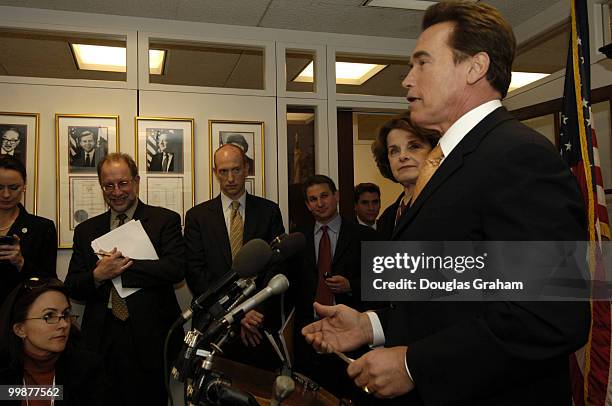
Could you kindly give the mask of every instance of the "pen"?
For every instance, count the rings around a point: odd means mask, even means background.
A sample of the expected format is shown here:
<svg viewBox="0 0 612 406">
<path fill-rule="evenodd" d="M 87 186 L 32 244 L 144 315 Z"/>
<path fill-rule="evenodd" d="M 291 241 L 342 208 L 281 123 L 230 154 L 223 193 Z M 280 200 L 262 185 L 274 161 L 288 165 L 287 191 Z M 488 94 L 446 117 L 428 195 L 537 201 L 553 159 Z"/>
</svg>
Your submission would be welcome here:
<svg viewBox="0 0 612 406">
<path fill-rule="evenodd" d="M 95 252 L 96 255 L 105 256 L 110 256 L 113 254 L 103 251 L 98 251 L 100 252 Z"/>
<path fill-rule="evenodd" d="M 355 360 L 351 358 L 350 358 L 343 353 L 336 350 L 333 350 L 333 353 L 348 364 L 352 363 Z"/>
</svg>

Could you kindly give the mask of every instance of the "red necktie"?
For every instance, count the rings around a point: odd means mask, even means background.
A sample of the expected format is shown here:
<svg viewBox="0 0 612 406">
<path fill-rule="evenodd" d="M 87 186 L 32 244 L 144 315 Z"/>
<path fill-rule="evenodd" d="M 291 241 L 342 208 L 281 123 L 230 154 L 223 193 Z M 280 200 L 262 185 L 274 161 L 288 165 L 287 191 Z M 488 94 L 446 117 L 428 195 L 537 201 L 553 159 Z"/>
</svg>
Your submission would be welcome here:
<svg viewBox="0 0 612 406">
<path fill-rule="evenodd" d="M 318 284 L 315 298 L 318 303 L 326 305 L 334 305 L 334 296 L 330 289 L 325 282 L 325 275 L 330 275 L 332 270 L 331 244 L 327 230 L 329 226 L 321 226 L 322 235 L 319 243 L 318 260 Z"/>
</svg>

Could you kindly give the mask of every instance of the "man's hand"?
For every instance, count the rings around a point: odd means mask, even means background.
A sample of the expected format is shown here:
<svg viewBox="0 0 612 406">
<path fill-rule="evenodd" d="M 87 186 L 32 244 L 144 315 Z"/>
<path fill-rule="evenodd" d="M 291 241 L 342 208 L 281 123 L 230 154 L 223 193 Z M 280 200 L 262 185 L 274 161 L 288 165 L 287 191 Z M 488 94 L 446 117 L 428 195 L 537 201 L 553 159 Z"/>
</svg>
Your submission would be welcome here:
<svg viewBox="0 0 612 406">
<path fill-rule="evenodd" d="M 336 294 L 341 293 L 339 294 L 351 292 L 351 288 L 349 280 L 343 276 L 339 275 L 334 275 L 325 279 L 325 282 L 332 292 Z"/>
<path fill-rule="evenodd" d="M 304 327 L 301 332 L 305 337 L 306 341 L 312 345 L 317 351 L 328 353 L 334 350 L 341 351 L 350 351 L 356 349 L 365 344 L 371 343 L 373 339 L 373 331 L 369 318 L 366 313 L 361 313 L 345 305 L 325 306 L 314 302 L 314 308 L 321 319 Z"/>
<path fill-rule="evenodd" d="M 122 253 L 115 248 L 113 250 L 108 253 L 108 256 L 104 256 L 96 263 L 96 267 L 93 272 L 94 280 L 98 282 L 114 278 L 120 275 L 134 263 L 130 258 L 122 257 Z"/>
<path fill-rule="evenodd" d="M 264 315 L 254 310 L 251 310 L 245 314 L 244 318 L 240 321 L 241 327 L 241 339 L 245 346 L 249 346 L 256 347 L 261 342 L 262 336 L 258 329 L 262 324 L 264 319 Z"/>
<path fill-rule="evenodd" d="M 20 239 L 17 235 L 13 234 L 14 242 L 10 245 L 0 245 L 0 261 L 8 261 L 16 267 L 20 272 L 23 267 L 25 261 L 22 255 L 20 245 Z"/>
<path fill-rule="evenodd" d="M 406 345 L 397 347 L 383 348 L 372 350 L 350 364 L 347 369 L 348 375 L 353 378 L 356 385 L 379 398 L 388 398 L 400 396 L 410 391 L 415 387 L 406 370 L 405 364 L 405 360 L 407 349 Z"/>
</svg>

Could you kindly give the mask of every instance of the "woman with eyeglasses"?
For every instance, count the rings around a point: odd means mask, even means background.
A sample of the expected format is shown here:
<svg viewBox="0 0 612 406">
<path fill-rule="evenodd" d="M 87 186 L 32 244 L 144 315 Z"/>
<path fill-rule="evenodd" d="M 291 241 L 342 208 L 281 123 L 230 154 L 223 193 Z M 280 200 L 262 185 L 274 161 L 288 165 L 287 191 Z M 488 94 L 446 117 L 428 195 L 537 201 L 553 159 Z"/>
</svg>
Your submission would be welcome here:
<svg viewBox="0 0 612 406">
<path fill-rule="evenodd" d="M 76 349 L 76 342 L 78 338 L 78 329 L 73 323 L 78 317 L 72 314 L 67 292 L 62 282 L 54 278 L 33 278 L 17 286 L 4 303 L 0 311 L 0 384 L 5 385 L 30 387 L 34 385 L 43 385 L 49 387 L 63 387 L 63 400 L 16 400 L 15 404 L 30 406 L 55 405 L 103 405 L 106 401 L 106 384 L 102 359 L 97 354 Z"/>
<path fill-rule="evenodd" d="M 53 222 L 45 218 L 29 214 L 21 203 L 25 193 L 27 176 L 25 167 L 19 159 L 9 155 L 0 155 L 0 305 L 15 286 L 33 276 L 46 277 L 56 277 L 57 237 L 56 229 Z"/>
</svg>

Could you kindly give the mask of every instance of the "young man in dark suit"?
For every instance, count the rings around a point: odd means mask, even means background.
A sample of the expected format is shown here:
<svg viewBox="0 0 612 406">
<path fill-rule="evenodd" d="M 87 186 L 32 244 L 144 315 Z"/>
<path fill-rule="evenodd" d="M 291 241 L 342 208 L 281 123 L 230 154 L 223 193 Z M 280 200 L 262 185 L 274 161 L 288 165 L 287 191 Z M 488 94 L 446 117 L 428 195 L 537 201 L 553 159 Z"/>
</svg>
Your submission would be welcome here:
<svg viewBox="0 0 612 406">
<path fill-rule="evenodd" d="M 577 183 L 553 146 L 541 135 L 518 122 L 500 104 L 509 87 L 515 44 L 511 27 L 493 7 L 481 3 L 461 2 L 441 2 L 429 8 L 424 17 L 423 30 L 412 53 L 412 67 L 404 82 L 413 122 L 422 127 L 439 131 L 443 136 L 427 158 L 428 168 L 422 168 L 409 210 L 396 225 L 391 239 L 401 241 L 578 241 L 586 239 L 585 213 Z M 589 328 L 589 308 L 586 302 L 397 302 L 392 310 L 378 314 L 360 313 L 345 307 L 316 307 L 324 319 L 303 329 L 308 339 L 320 350 L 347 350 L 364 343 L 383 344 L 388 347 L 371 351 L 351 364 L 347 371 L 357 386 L 379 397 L 399 397 L 398 402 L 405 405 L 554 405 L 571 404 L 569 381 L 569 355 L 586 342 Z"/>
<path fill-rule="evenodd" d="M 186 213 L 185 238 L 187 253 L 187 262 L 186 281 L 195 298 L 203 293 L 230 270 L 234 256 L 244 243 L 257 238 L 270 242 L 284 231 L 280 210 L 277 204 L 269 200 L 246 193 L 245 180 L 248 173 L 248 165 L 244 151 L 234 144 L 224 144 L 214 154 L 214 172 L 221 189 L 220 195 L 213 199 L 195 206 Z M 249 311 L 241 322 L 241 339 L 244 345 L 227 346 L 230 356 L 234 359 L 257 366 L 270 369 L 279 364 L 274 355 L 265 350 L 271 350 L 267 341 L 262 344 L 262 334 L 259 330 L 264 322 L 264 313 L 259 309 Z M 257 349 L 246 349 L 246 345 L 257 347 Z M 194 326 L 199 322 L 196 314 Z"/>
<path fill-rule="evenodd" d="M 329 305 L 340 304 L 362 309 L 360 264 L 362 241 L 374 241 L 378 239 L 377 232 L 369 227 L 357 224 L 339 214 L 338 209 L 339 193 L 332 179 L 323 175 L 315 175 L 306 180 L 303 187 L 305 203 L 316 224 L 296 229 L 305 235 L 306 245 L 295 271 L 290 273 L 295 304 L 295 327 L 296 331 L 295 354 L 296 368 L 325 387 L 337 396 L 354 398 L 351 383 L 344 371 L 347 365 L 342 361 L 325 354 L 316 354 L 299 333 L 302 328 L 316 319 L 312 304 L 315 300 Z"/>
<path fill-rule="evenodd" d="M 71 297 L 86 302 L 85 311 L 81 327 L 84 345 L 104 356 L 108 374 L 111 379 L 116 404 L 130 405 L 135 404 L 166 405 L 167 397 L 164 381 L 163 346 L 167 332 L 180 313 L 173 286 L 184 278 L 184 245 L 181 233 L 180 216 L 176 213 L 160 207 L 149 206 L 138 199 L 139 176 L 135 161 L 127 154 L 114 153 L 106 156 L 98 166 L 98 176 L 104 198 L 111 210 L 78 224 L 74 232 L 73 251 L 66 280 Z M 134 260 L 124 256 L 114 248 L 108 255 L 98 257 L 91 247 L 91 241 L 133 219 L 140 221 L 158 256 L 159 260 Z M 120 276 L 123 288 L 141 288 L 136 292 L 122 299 L 111 280 Z M 175 334 L 171 342 L 170 360 L 181 345 L 182 334 Z"/>
</svg>

